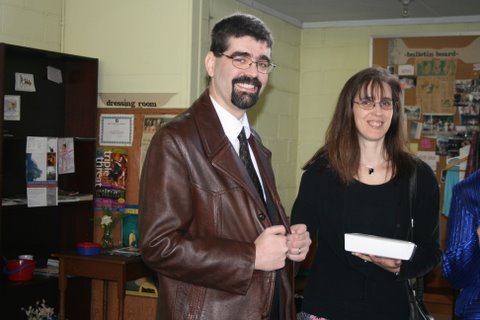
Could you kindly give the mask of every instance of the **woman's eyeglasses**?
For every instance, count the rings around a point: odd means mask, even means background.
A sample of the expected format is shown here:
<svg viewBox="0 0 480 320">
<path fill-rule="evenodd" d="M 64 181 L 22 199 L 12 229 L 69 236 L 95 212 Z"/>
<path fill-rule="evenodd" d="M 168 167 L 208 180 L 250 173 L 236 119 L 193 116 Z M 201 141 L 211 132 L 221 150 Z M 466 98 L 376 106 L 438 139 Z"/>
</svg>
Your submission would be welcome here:
<svg viewBox="0 0 480 320">
<path fill-rule="evenodd" d="M 354 101 L 354 103 L 359 105 L 362 109 L 367 110 L 373 110 L 377 104 L 384 110 L 390 110 L 392 109 L 394 104 L 392 100 L 387 98 L 381 100 L 377 102 L 376 103 L 373 99 L 369 99 L 367 98 L 365 99 L 361 99 L 358 101 Z"/>
</svg>

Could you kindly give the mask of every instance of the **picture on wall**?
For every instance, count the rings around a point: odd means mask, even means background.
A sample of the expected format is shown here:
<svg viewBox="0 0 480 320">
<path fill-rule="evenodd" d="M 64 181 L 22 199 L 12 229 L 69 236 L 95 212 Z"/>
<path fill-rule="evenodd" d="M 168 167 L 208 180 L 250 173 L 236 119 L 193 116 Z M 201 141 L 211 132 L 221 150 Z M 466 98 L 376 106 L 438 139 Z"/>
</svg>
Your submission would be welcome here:
<svg viewBox="0 0 480 320">
<path fill-rule="evenodd" d="M 431 136 L 435 137 L 441 134 L 445 135 L 446 134 L 453 134 L 455 129 L 454 120 L 454 114 L 432 113 L 423 113 L 423 126 L 422 135 L 427 136 Z"/>
<path fill-rule="evenodd" d="M 405 105 L 404 108 L 404 112 L 406 116 L 407 119 L 420 119 L 421 114 L 421 110 L 420 106 L 416 105 Z"/>
<path fill-rule="evenodd" d="M 18 95 L 5 95 L 4 98 L 4 120 L 7 121 L 19 121 L 21 113 L 20 114 L 21 103 L 20 96 Z"/>
<path fill-rule="evenodd" d="M 416 87 L 416 77 L 414 76 L 399 76 L 400 85 L 401 85 L 403 89 L 411 89 Z"/>
</svg>

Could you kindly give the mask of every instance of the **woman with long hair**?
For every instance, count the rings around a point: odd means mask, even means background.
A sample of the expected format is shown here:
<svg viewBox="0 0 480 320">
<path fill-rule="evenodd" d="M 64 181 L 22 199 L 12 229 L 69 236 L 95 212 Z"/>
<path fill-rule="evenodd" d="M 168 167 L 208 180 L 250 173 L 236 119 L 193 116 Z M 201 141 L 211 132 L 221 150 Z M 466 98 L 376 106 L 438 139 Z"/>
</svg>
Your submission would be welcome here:
<svg viewBox="0 0 480 320">
<path fill-rule="evenodd" d="M 373 319 L 406 320 L 409 312 L 406 282 L 410 278 L 424 275 L 439 263 L 441 256 L 439 240 L 439 190 L 436 178 L 430 167 L 407 151 L 402 103 L 402 91 L 398 79 L 383 69 L 371 67 L 360 71 L 348 80 L 340 93 L 334 113 L 326 134 L 325 143 L 305 165 L 300 187 L 292 212 L 292 223 L 305 223 L 317 247 L 304 289 L 301 316 L 305 319 L 325 319 L 332 320 Z M 405 240 L 409 239 L 412 218 L 414 222 L 413 237 L 417 246 L 412 258 L 407 261 L 345 251 L 344 246 L 344 233 L 360 233 Z M 410 178 L 415 171 L 417 191 L 410 210 Z"/>
</svg>

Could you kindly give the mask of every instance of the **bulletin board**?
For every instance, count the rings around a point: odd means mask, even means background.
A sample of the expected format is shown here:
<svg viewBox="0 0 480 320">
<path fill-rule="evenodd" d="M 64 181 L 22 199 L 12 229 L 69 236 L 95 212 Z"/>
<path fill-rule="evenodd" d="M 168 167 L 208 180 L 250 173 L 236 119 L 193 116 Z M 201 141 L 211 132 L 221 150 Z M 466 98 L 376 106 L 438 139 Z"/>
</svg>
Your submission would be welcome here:
<svg viewBox="0 0 480 320">
<path fill-rule="evenodd" d="M 480 96 L 480 34 L 478 35 L 460 35 L 409 37 L 380 37 L 372 39 L 372 65 L 376 65 L 386 68 L 392 73 L 398 75 L 404 89 L 404 106 L 407 122 L 406 128 L 410 143 L 410 149 L 428 163 L 436 173 L 439 181 L 444 182 L 446 169 L 453 167 L 451 159 L 455 158 L 459 161 L 464 162 L 466 157 L 461 148 L 468 144 L 473 132 L 479 130 Z"/>
<path fill-rule="evenodd" d="M 138 227 L 137 229 L 140 181 L 142 166 L 150 141 L 157 130 L 184 110 L 184 108 L 143 108 L 126 106 L 128 107 L 97 108 L 97 140 L 95 164 L 95 192 L 94 196 L 95 216 L 96 221 L 101 221 L 102 215 L 111 211 L 115 217 L 124 213 L 121 224 L 113 229 L 114 246 L 138 246 Z M 102 237 L 103 231 L 98 222 L 94 227 L 94 240 L 99 242 Z"/>
</svg>

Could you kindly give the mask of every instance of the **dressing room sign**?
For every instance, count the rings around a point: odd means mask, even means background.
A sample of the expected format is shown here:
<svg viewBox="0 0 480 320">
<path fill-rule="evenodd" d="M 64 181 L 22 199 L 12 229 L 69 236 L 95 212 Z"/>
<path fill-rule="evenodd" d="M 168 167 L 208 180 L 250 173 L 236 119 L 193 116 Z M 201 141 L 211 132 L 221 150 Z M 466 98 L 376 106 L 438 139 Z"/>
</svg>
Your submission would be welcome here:
<svg viewBox="0 0 480 320">
<path fill-rule="evenodd" d="M 158 108 L 166 105 L 169 100 L 176 94 L 174 93 L 99 93 L 99 98 L 98 107 L 101 108 Z"/>
</svg>

